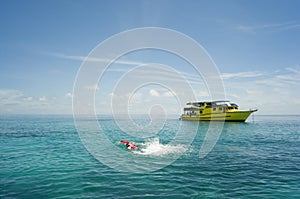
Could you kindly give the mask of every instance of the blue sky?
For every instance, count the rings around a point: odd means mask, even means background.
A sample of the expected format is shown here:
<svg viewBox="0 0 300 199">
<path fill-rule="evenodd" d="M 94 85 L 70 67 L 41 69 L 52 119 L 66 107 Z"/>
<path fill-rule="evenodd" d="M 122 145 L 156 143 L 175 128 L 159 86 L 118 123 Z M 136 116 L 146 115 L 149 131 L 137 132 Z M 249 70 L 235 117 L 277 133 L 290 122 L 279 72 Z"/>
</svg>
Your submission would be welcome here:
<svg viewBox="0 0 300 199">
<path fill-rule="evenodd" d="M 114 34 L 131 29 L 152 26 L 172 29 L 183 33 L 194 39 L 205 48 L 218 67 L 224 82 L 227 98 L 237 103 L 243 108 L 259 108 L 259 114 L 300 114 L 300 94 L 299 90 L 300 82 L 300 24 L 299 1 L 280 1 L 276 0 L 258 1 L 231 0 L 225 1 L 160 1 L 156 0 L 150 1 L 45 1 L 1 1 L 0 12 L 0 23 L 1 27 L 0 36 L 0 114 L 16 113 L 27 114 L 59 114 L 72 113 L 72 91 L 77 72 L 83 60 L 98 44 Z M 129 69 L 134 66 L 127 63 L 135 63 L 158 62 L 174 65 L 176 59 L 162 53 L 144 52 L 129 55 L 123 58 L 123 62 L 111 70 L 103 80 L 115 82 L 120 78 L 122 74 L 113 72 L 121 68 Z M 166 89 L 153 86 L 148 88 L 144 88 L 132 98 L 131 104 L 138 101 L 156 103 L 161 103 L 173 113 L 177 114 L 180 110 L 176 109 L 176 102 Z M 99 106 L 103 107 L 99 113 L 110 113 L 109 100 L 113 93 L 113 87 L 98 92 Z M 201 79 L 197 91 L 198 99 L 208 99 L 207 92 Z M 183 63 L 177 60 L 176 68 L 186 73 L 190 72 Z M 189 95 L 186 100 L 193 100 Z M 152 58 L 155 53 L 156 59 Z M 135 112 L 140 113 L 138 108 Z"/>
</svg>

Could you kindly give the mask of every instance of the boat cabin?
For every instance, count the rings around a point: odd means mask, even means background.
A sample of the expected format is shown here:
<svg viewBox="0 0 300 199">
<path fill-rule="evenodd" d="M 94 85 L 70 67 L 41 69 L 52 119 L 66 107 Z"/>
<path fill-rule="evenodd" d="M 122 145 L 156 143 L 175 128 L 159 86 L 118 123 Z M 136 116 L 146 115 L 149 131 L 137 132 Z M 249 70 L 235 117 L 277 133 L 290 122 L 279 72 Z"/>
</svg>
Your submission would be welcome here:
<svg viewBox="0 0 300 199">
<path fill-rule="evenodd" d="M 219 113 L 223 112 L 224 113 L 231 110 L 236 110 L 238 109 L 238 105 L 229 101 L 212 101 L 210 102 L 188 102 L 186 107 L 184 109 L 184 115 L 197 115 L 204 114 Z"/>
</svg>

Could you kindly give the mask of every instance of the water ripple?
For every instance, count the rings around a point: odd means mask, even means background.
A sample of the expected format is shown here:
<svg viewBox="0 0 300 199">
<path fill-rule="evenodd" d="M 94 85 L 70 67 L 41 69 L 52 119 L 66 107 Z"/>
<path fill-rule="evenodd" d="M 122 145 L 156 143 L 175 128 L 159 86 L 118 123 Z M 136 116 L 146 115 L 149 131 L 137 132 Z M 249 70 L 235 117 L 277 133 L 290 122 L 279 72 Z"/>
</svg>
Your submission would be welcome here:
<svg viewBox="0 0 300 199">
<path fill-rule="evenodd" d="M 286 122 L 270 117 L 258 117 L 255 123 L 243 123 L 225 124 L 223 132 L 213 151 L 205 159 L 199 159 L 198 154 L 205 132 L 205 124 L 200 128 L 196 138 L 189 150 L 175 162 L 168 166 L 152 173 L 144 174 L 119 173 L 97 161 L 85 150 L 74 128 L 72 118 L 65 117 L 61 118 L 29 118 L 0 118 L 0 157 L 1 161 L 0 176 L 0 198 L 141 198 L 145 197 L 151 198 L 297 198 L 300 194 L 300 118 L 285 118 Z M 109 132 L 114 132 L 115 124 L 108 119 L 103 120 Z M 172 131 L 172 124 L 177 125 L 178 120 L 172 120 L 163 133 L 169 136 L 168 131 Z M 117 139 L 119 135 L 112 135 L 112 140 Z"/>
</svg>

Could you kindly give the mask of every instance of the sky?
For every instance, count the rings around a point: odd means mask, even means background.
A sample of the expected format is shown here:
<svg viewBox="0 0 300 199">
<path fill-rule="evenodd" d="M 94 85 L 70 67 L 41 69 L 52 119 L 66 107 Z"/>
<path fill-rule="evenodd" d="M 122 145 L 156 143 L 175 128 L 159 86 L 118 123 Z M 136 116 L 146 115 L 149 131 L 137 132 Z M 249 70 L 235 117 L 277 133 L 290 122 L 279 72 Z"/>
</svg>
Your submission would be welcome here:
<svg viewBox="0 0 300 199">
<path fill-rule="evenodd" d="M 226 98 L 238 104 L 244 109 L 255 108 L 259 109 L 258 114 L 300 114 L 300 108 L 300 12 L 300 1 L 268 0 L 264 1 L 256 0 L 201 1 L 165 0 L 122 0 L 78 1 L 64 0 L 29 1 L 2 0 L 0 8 L 0 114 L 72 114 L 73 87 L 80 67 L 92 50 L 102 42 L 114 35 L 134 28 L 153 27 L 167 28 L 183 33 L 197 42 L 204 48 L 218 68 L 225 90 Z M 176 96 L 183 96 L 185 100 L 210 100 L 210 95 L 204 81 L 185 61 L 169 53 L 155 50 L 143 50 L 124 55 L 110 67 L 96 85 L 91 85 L 85 89 L 95 89 L 95 105 L 97 114 L 110 114 L 112 110 L 112 101 L 116 99 L 127 102 L 128 111 L 134 113 L 142 113 L 154 111 L 161 111 L 179 115 L 184 102 L 178 103 Z M 180 73 L 181 77 L 190 83 L 195 91 L 196 97 L 182 92 L 174 93 L 172 89 L 163 85 L 155 84 L 140 86 L 130 93 L 117 93 L 118 82 L 139 64 L 156 63 L 167 65 Z M 135 76 L 127 79 L 126 86 L 135 81 L 134 77 L 147 74 L 172 82 L 174 89 L 183 85 L 174 74 L 166 72 L 161 67 L 159 75 L 146 70 L 136 71 Z M 104 62 L 95 58 L 94 62 Z"/>
</svg>

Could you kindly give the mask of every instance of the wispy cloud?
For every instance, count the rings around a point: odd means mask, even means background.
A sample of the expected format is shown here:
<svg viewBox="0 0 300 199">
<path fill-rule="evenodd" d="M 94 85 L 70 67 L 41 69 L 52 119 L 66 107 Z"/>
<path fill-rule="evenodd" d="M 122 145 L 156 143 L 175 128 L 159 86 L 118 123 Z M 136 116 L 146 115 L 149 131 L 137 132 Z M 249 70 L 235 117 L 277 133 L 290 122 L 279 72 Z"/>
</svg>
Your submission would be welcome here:
<svg viewBox="0 0 300 199">
<path fill-rule="evenodd" d="M 298 69 L 293 68 L 289 67 L 287 67 L 286 70 L 294 73 L 300 75 L 300 70 Z"/>
<path fill-rule="evenodd" d="M 264 84 L 269 86 L 273 86 L 280 87 L 288 88 L 291 86 L 300 86 L 300 70 L 293 68 L 289 67 L 277 72 L 272 75 L 268 75 L 270 76 L 263 78 L 265 79 L 257 80 L 256 83 L 260 84 Z"/>
<path fill-rule="evenodd" d="M 181 83 L 183 82 L 187 82 L 191 84 L 204 84 L 203 79 L 200 74 L 190 73 L 183 71 L 176 70 L 175 68 L 171 69 L 164 67 L 155 63 L 147 62 L 132 60 L 116 60 L 112 62 L 115 64 L 126 65 L 135 67 L 138 66 L 143 66 L 135 71 L 134 72 L 136 78 L 151 79 L 155 76 L 155 80 L 159 80 L 166 81 Z M 109 63 L 113 60 L 110 59 L 91 57 L 68 55 L 57 53 L 46 53 L 49 55 L 69 60 L 74 60 L 92 62 L 105 63 Z M 131 67 L 110 67 L 105 71 L 108 72 L 125 73 L 132 72 Z M 92 86 L 86 89 L 96 89 Z M 142 67 L 147 65 L 151 65 L 152 67 Z M 153 70 L 153 66 L 157 68 L 157 70 Z M 180 76 L 183 78 L 178 78 Z"/>
<path fill-rule="evenodd" d="M 226 82 L 224 83 L 236 83 L 241 84 L 244 82 L 251 82 L 252 84 L 256 84 L 262 86 L 262 85 L 276 87 L 286 87 L 294 85 L 299 85 L 300 87 L 300 70 L 296 68 L 291 67 L 287 67 L 287 68 L 281 70 L 265 72 L 256 71 L 250 72 L 225 73 L 222 73 L 221 76 Z"/>
<path fill-rule="evenodd" d="M 235 78 L 249 78 L 258 77 L 263 75 L 264 74 L 258 71 L 251 71 L 249 72 L 245 72 L 229 73 L 223 73 L 222 72 L 221 77 L 223 80 Z"/>
<path fill-rule="evenodd" d="M 107 63 L 111 63 L 112 61 L 116 64 L 131 65 L 138 65 L 147 64 L 147 63 L 135 61 L 117 60 L 114 61 L 113 60 L 105 58 L 101 58 L 86 56 L 67 55 L 55 53 L 47 53 L 50 55 L 61 58 L 69 60 L 73 60 L 82 61 L 90 62 Z"/>
<path fill-rule="evenodd" d="M 286 22 L 282 23 L 278 23 L 268 24 L 250 25 L 240 25 L 236 27 L 236 29 L 242 32 L 251 33 L 256 33 L 256 32 L 265 30 L 272 31 L 288 30 L 289 29 L 300 28 L 300 24 L 295 22 Z"/>
<path fill-rule="evenodd" d="M 259 108 L 259 114 L 274 114 L 272 113 L 281 114 L 298 114 L 300 110 L 297 105 L 299 100 L 300 94 L 299 92 L 297 92 L 300 85 L 300 72 L 299 67 L 288 67 L 288 68 L 271 71 L 267 71 L 261 72 L 262 75 L 256 78 L 247 78 L 229 79 L 224 81 L 226 92 L 226 96 L 231 100 L 236 100 L 237 103 L 240 104 L 241 108 Z M 285 104 L 289 104 L 289 106 L 284 106 Z"/>
<path fill-rule="evenodd" d="M 22 92 L 18 90 L 6 89 L 1 89 L 0 92 L 0 106 L 2 105 L 6 106 L 5 105 L 19 104 L 23 99 L 28 99 L 28 98 L 24 96 Z"/>
<path fill-rule="evenodd" d="M 63 99 L 66 97 L 62 96 L 59 98 L 52 96 L 43 96 L 37 97 L 29 96 L 25 94 L 20 90 L 8 89 L 0 89 L 0 114 L 15 113 L 27 114 L 54 113 L 52 114 L 59 113 L 71 113 L 71 105 L 70 100 L 65 99 L 65 102 Z"/>
<path fill-rule="evenodd" d="M 176 96 L 176 93 L 175 93 L 171 91 L 166 91 L 168 92 L 164 92 L 163 95 L 165 97 L 172 97 Z"/>
<path fill-rule="evenodd" d="M 85 89 L 90 90 L 94 90 L 92 91 L 96 90 L 99 90 L 99 88 L 98 84 L 93 84 L 95 85 L 91 85 L 85 86 Z"/>
<path fill-rule="evenodd" d="M 73 96 L 73 93 L 69 92 L 65 94 L 66 99 L 67 98 L 71 98 L 72 100 Z"/>
<path fill-rule="evenodd" d="M 43 96 L 39 98 L 39 101 L 47 101 L 48 100 L 46 96 Z"/>
<path fill-rule="evenodd" d="M 150 95 L 155 97 L 159 97 L 160 95 L 155 89 L 151 89 L 149 92 Z"/>
</svg>

